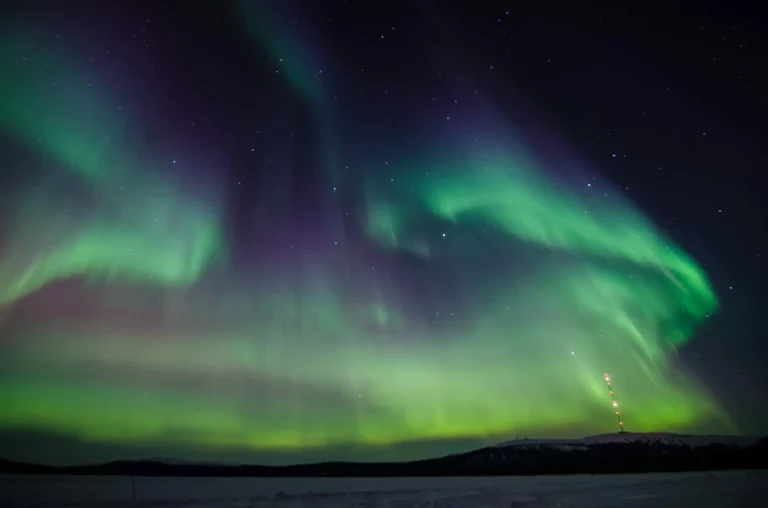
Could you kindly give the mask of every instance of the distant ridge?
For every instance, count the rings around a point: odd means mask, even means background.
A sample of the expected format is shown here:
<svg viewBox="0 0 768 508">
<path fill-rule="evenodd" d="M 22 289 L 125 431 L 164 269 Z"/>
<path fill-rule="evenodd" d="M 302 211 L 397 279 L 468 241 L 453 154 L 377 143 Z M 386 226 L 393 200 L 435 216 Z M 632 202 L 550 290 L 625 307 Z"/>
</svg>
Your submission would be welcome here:
<svg viewBox="0 0 768 508">
<path fill-rule="evenodd" d="M 286 466 L 236 465 L 166 459 L 131 461 L 117 461 L 96 465 L 57 467 L 18 463 L 0 459 L 0 473 L 11 474 L 121 475 L 144 476 L 316 477 L 454 476 L 573 474 L 605 474 L 671 471 L 691 471 L 733 469 L 768 469 L 768 437 L 689 435 L 666 433 L 623 433 L 604 434 L 575 439 L 518 439 L 468 452 L 419 461 L 394 463 L 368 463 L 334 462 Z"/>
<path fill-rule="evenodd" d="M 212 461 L 201 461 L 180 459 L 170 458 L 154 457 L 152 458 L 141 459 L 137 462 L 146 462 L 159 463 L 171 465 L 192 466 L 222 467 L 231 467 L 244 465 L 239 463 Z"/>
<path fill-rule="evenodd" d="M 756 436 L 710 435 L 696 435 L 669 433 L 642 433 L 620 432 L 618 433 L 602 434 L 573 439 L 531 439 L 525 438 L 499 443 L 494 447 L 523 446 L 546 446 L 580 448 L 596 444 L 619 443 L 659 443 L 664 444 L 696 447 L 707 446 L 715 444 L 744 447 L 754 445 L 760 438 Z"/>
</svg>

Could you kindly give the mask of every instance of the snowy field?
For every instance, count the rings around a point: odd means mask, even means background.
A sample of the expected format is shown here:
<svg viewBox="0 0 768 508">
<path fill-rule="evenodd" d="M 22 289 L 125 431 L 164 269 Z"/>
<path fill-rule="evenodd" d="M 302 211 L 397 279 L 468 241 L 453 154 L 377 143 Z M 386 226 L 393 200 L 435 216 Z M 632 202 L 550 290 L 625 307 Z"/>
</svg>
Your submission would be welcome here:
<svg viewBox="0 0 768 508">
<path fill-rule="evenodd" d="M 9 508 L 22 507 L 150 507 L 243 508 L 247 507 L 366 508 L 420 508 L 615 507 L 768 507 L 768 471 L 730 471 L 726 472 L 642 474 L 638 475 L 507 477 L 407 478 L 334 479 L 324 478 L 135 478 L 135 503 L 131 477 L 0 476 L 0 506 Z"/>
</svg>

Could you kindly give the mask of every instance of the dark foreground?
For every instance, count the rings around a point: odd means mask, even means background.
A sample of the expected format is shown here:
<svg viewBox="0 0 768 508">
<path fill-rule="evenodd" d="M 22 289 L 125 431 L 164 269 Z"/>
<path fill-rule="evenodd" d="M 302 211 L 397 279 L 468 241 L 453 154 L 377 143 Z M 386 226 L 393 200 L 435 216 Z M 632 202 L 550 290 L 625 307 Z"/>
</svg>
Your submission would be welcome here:
<svg viewBox="0 0 768 508">
<path fill-rule="evenodd" d="M 384 508 L 577 507 L 651 507 L 655 508 L 706 507 L 768 507 L 768 471 L 724 471 L 715 472 L 553 476 L 418 478 L 186 478 L 42 475 L 0 475 L 0 507 L 158 507 L 237 508 L 254 507 L 353 508 Z"/>
</svg>

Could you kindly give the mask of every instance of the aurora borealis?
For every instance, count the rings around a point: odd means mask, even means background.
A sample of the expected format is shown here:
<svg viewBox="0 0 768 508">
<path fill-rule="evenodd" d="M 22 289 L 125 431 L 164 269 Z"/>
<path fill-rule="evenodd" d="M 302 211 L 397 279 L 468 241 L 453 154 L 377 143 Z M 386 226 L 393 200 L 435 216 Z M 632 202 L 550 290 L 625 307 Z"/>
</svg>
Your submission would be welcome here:
<svg viewBox="0 0 768 508">
<path fill-rule="evenodd" d="M 0 125 L 6 169 L 0 189 L 0 428 L 54 434 L 83 443 L 103 443 L 183 457 L 246 457 L 264 462 L 346 458 L 407 459 L 452 451 L 451 442 L 491 443 L 519 435 L 583 435 L 617 430 L 602 374 L 611 372 L 628 431 L 733 432 L 739 429 L 716 396 L 677 356 L 718 307 L 718 296 L 704 268 L 592 163 L 561 142 L 561 135 L 501 111 L 490 96 L 477 93 L 460 61 L 442 68 L 462 98 L 451 112 L 430 118 L 402 103 L 385 129 L 369 120 L 387 109 L 378 100 L 344 105 L 338 95 L 360 96 L 365 73 L 339 55 L 336 46 L 285 12 L 236 1 L 226 11 L 239 31 L 230 34 L 247 62 L 243 83 L 267 82 L 237 109 L 233 90 L 246 94 L 248 85 L 232 80 L 210 94 L 171 71 L 152 75 L 149 62 L 127 50 L 122 34 L 98 33 L 97 40 L 16 20 L 0 41 L 0 75 L 15 77 L 0 82 Z M 131 42 L 151 40 L 155 23 L 137 14 Z M 240 146 L 231 130 L 244 126 L 254 142 Z M 203 121 L 205 107 L 216 119 Z"/>
</svg>

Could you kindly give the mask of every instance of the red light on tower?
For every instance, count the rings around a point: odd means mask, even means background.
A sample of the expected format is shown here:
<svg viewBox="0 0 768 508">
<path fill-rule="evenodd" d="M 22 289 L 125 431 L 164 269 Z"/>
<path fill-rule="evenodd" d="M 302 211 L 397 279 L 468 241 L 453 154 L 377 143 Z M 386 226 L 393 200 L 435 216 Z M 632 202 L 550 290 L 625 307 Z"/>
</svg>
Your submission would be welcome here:
<svg viewBox="0 0 768 508">
<path fill-rule="evenodd" d="M 612 404 L 615 410 L 615 413 L 617 417 L 617 421 L 620 428 L 620 432 L 624 432 L 623 422 L 621 418 L 620 414 L 618 410 L 618 403 L 615 398 L 614 391 L 611 384 L 611 380 L 609 374 L 605 372 L 604 378 L 609 390 L 609 394 L 611 395 Z"/>
</svg>

